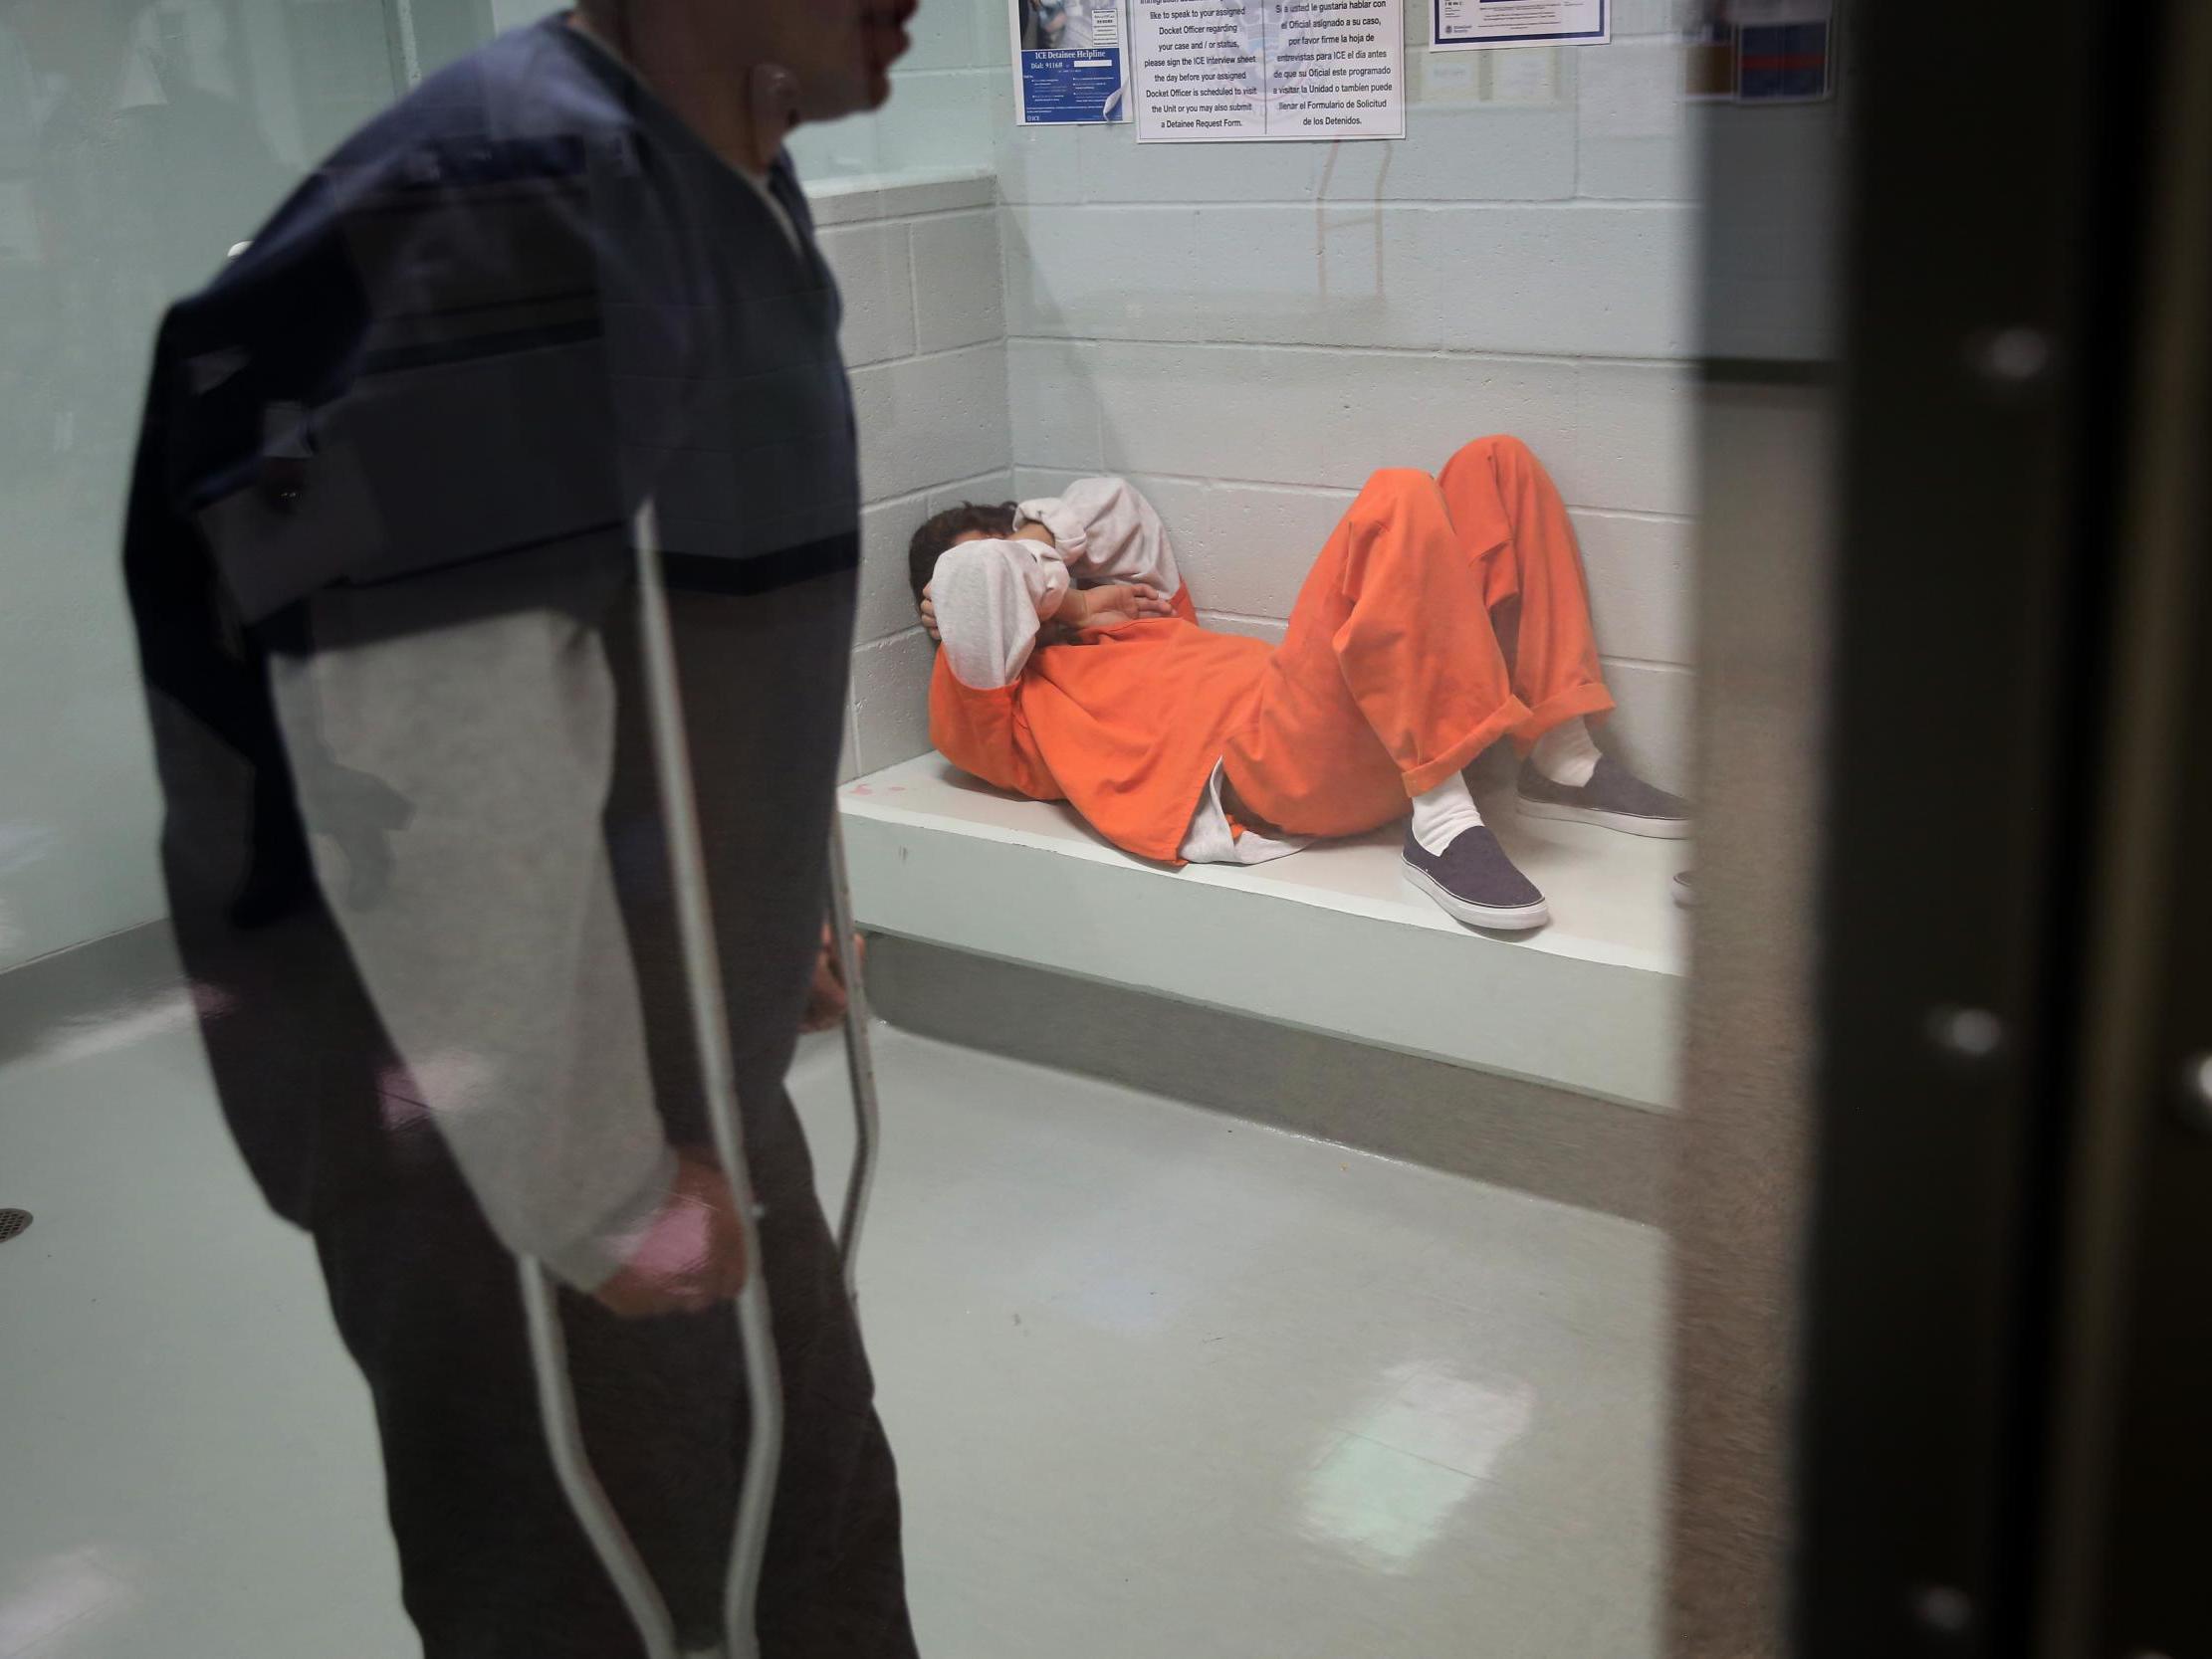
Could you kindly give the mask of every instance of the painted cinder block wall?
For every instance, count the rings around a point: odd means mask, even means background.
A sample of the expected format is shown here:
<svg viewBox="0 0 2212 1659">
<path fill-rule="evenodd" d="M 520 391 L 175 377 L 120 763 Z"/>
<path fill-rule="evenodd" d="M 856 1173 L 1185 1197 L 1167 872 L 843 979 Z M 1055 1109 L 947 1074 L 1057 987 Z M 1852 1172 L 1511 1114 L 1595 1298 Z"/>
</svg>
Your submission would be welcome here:
<svg viewBox="0 0 2212 1659">
<path fill-rule="evenodd" d="M 1684 782 L 1692 662 L 1689 311 L 1696 231 L 1693 117 L 1674 97 L 1664 0 L 1627 0 L 1613 47 L 1438 56 L 1410 51 L 1409 138 L 1384 144 L 1136 146 L 1129 128 L 1015 129 L 998 0 L 931 0 L 890 111 L 801 136 L 826 251 L 844 286 L 866 489 L 864 587 L 846 769 L 869 771 L 925 751 L 927 650 L 904 590 L 903 542 L 917 519 L 954 499 L 1031 494 L 1103 468 L 1131 475 L 1162 505 L 1211 620 L 1263 634 L 1278 631 L 1308 560 L 1364 476 L 1378 465 L 1438 465 L 1458 439 L 1500 429 L 1522 434 L 1550 464 L 1576 514 L 1611 678 L 1624 703 L 1616 736 L 1662 783 Z M 119 490 L 62 551 L 61 523 L 30 522 L 6 553 L 19 575 L 0 675 L 59 718 L 9 722 L 0 837 L 0 968 L 159 916 L 154 803 L 111 551 Z M 1737 351 L 1785 350 L 1789 310 L 1765 304 L 1812 279 L 1806 237 L 1751 238 L 1711 280 L 1739 297 Z M 127 361 L 76 365 L 122 420 L 138 386 L 136 334 Z M 1720 112 L 1767 123 L 1779 142 L 1833 125 L 1825 109 Z M 1415 5 L 1408 31 L 1418 49 L 1427 18 Z"/>
<path fill-rule="evenodd" d="M 1622 704 L 1613 738 L 1661 784 L 1686 785 L 1692 672 L 1692 339 L 1697 160 L 1665 4 L 1620 4 L 1612 46 L 1429 56 L 1425 7 L 1409 3 L 1409 132 L 1401 142 L 1138 146 L 1129 128 L 998 129 L 1011 424 L 1017 492 L 1049 491 L 1071 475 L 1105 470 L 1131 476 L 1162 508 L 1201 605 L 1217 625 L 1277 636 L 1310 559 L 1366 475 L 1380 466 L 1439 467 L 1459 440 L 1501 430 L 1527 439 L 1558 479 L 1582 540 L 1609 679 Z"/>
<path fill-rule="evenodd" d="M 878 769 L 928 750 L 926 687 L 935 650 L 918 626 L 905 575 L 905 545 L 914 526 L 940 506 L 964 498 L 1005 500 L 1012 488 L 998 207 L 989 171 L 973 170 L 924 181 L 858 187 L 830 182 L 812 193 L 821 246 L 840 283 L 846 315 L 842 341 L 851 376 L 861 443 L 863 568 L 846 775 Z"/>
</svg>

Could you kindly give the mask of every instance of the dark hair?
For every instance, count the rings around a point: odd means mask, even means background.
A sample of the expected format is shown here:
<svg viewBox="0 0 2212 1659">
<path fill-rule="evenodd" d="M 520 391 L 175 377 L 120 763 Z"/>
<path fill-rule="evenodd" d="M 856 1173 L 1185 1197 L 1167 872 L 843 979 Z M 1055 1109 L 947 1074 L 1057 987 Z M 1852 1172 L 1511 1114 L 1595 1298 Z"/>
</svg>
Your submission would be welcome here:
<svg viewBox="0 0 2212 1659">
<path fill-rule="evenodd" d="M 934 572 L 938 559 L 961 535 L 979 531 L 992 538 L 1010 538 L 1015 530 L 1016 503 L 1008 502 L 996 506 L 967 502 L 936 514 L 919 526 L 911 538 L 908 555 L 910 583 L 917 605 Z"/>
</svg>

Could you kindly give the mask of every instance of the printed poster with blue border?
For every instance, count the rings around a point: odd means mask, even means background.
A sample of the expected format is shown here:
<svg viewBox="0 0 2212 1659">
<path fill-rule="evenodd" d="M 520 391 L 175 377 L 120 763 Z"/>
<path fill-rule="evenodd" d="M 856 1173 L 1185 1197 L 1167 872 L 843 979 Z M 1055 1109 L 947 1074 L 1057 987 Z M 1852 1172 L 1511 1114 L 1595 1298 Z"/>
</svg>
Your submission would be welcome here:
<svg viewBox="0 0 2212 1659">
<path fill-rule="evenodd" d="M 1018 123 L 1023 124 L 1113 123 L 1128 119 L 1123 0 L 1000 0 L 1009 7 Z"/>
<path fill-rule="evenodd" d="M 1545 45 L 1605 45 L 1610 39 L 1610 0 L 1432 0 L 1433 23 L 1432 50 L 1474 50 Z"/>
</svg>

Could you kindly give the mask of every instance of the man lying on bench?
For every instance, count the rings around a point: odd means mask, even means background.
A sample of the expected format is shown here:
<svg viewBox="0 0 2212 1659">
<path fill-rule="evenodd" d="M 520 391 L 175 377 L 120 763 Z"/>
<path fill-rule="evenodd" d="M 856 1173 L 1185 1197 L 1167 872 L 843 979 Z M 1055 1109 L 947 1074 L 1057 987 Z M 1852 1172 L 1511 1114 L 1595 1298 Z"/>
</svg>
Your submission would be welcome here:
<svg viewBox="0 0 2212 1659">
<path fill-rule="evenodd" d="M 1584 721 L 1615 707 L 1602 681 L 1576 542 L 1557 490 L 1528 447 L 1512 437 L 1484 437 L 1462 447 L 1437 478 L 1412 469 L 1376 472 L 1339 522 L 1302 587 L 1281 646 L 1202 628 L 1157 513 L 1121 479 L 1081 479 L 1057 499 L 952 508 L 924 523 L 910 542 L 910 579 L 939 652 L 931 692 L 932 740 L 951 762 L 1000 787 L 1040 800 L 1065 800 L 1126 852 L 1158 861 L 1252 863 L 1411 817 L 1402 854 L 1409 876 L 1454 918 L 1473 927 L 1523 931 L 1548 921 L 1547 904 L 1483 824 L 1461 770 L 1495 739 L 1510 736 L 1524 755 L 1516 786 L 1521 814 L 1590 822 L 1644 836 L 1684 837 L 1691 827 L 1684 802 L 1640 780 L 1597 747 Z M 1509 655 L 1495 622 L 1507 607 L 1518 614 Z"/>
</svg>

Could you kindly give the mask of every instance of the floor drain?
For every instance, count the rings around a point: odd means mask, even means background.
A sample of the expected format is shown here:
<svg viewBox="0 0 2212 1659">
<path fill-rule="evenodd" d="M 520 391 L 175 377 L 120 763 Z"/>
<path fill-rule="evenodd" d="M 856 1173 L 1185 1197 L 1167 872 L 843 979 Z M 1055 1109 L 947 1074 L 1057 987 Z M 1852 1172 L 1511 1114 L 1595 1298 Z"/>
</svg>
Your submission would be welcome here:
<svg viewBox="0 0 2212 1659">
<path fill-rule="evenodd" d="M 18 1236 L 29 1228 L 34 1218 L 30 1211 L 12 1208 L 0 1208 L 0 1242 L 5 1242 Z"/>
</svg>

